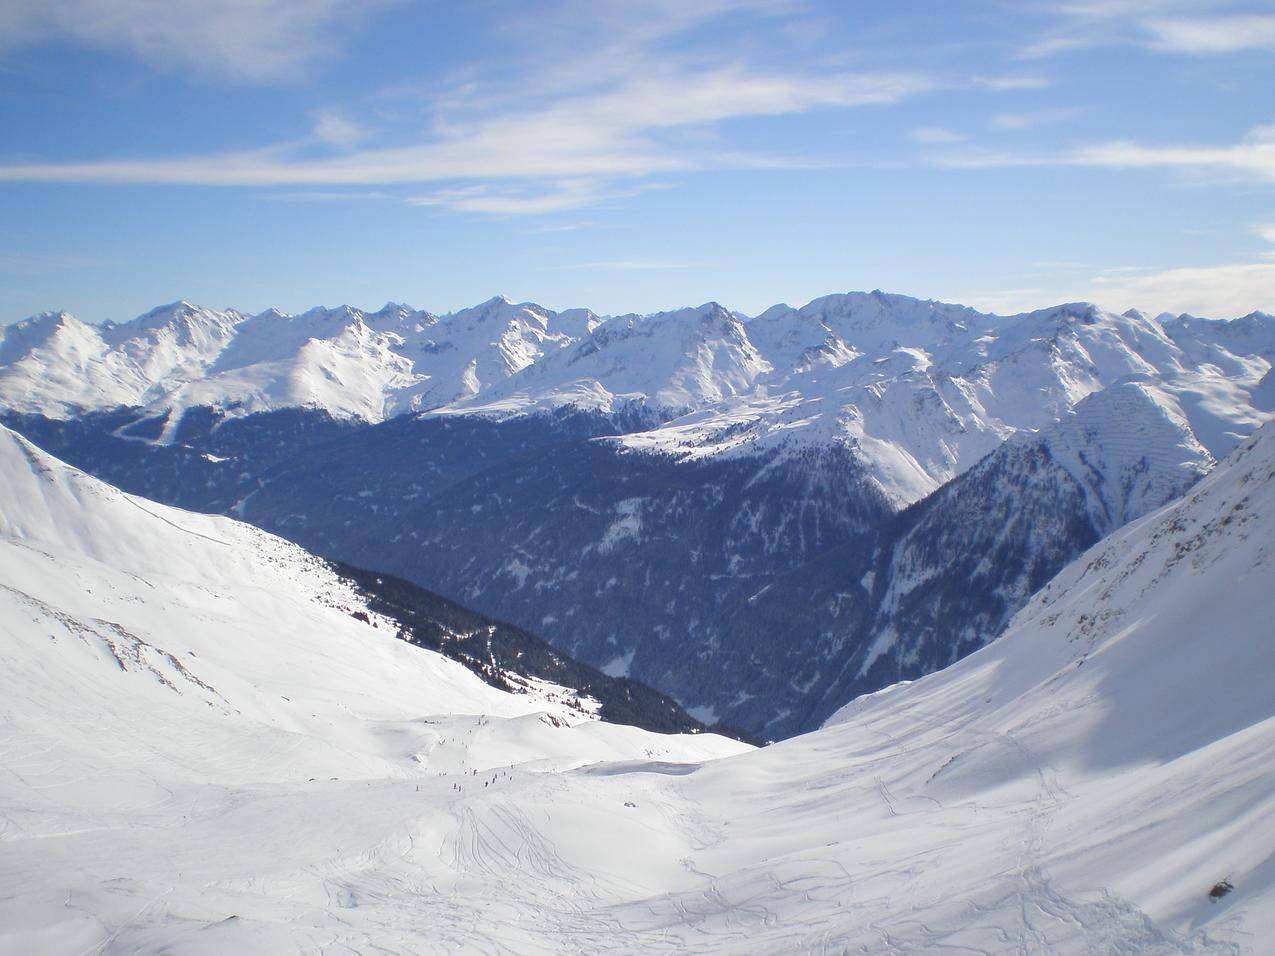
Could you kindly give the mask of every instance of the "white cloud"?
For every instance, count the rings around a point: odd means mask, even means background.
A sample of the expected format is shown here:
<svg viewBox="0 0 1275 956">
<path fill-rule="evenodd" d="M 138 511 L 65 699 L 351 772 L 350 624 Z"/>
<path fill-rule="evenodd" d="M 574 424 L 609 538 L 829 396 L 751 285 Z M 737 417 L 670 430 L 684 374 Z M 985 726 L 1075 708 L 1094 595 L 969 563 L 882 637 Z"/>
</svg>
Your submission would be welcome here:
<svg viewBox="0 0 1275 956">
<path fill-rule="evenodd" d="M 976 307 L 1007 314 L 1039 308 L 1051 302 L 1092 301 L 1115 312 L 1135 308 L 1152 314 L 1184 312 L 1216 318 L 1234 318 L 1256 310 L 1275 314 L 1275 223 L 1254 223 L 1250 231 L 1271 248 L 1258 253 L 1258 261 L 1175 267 L 1127 266 L 1104 269 L 1084 280 L 1078 276 L 1065 286 L 1002 290 L 970 296 L 968 301 Z M 1032 265 L 1046 271 L 1080 272 L 1089 268 L 1074 262 L 1039 262 Z"/>
<path fill-rule="evenodd" d="M 132 55 L 161 70 L 196 74 L 205 79 L 258 82 L 292 77 L 319 58 L 333 53 L 348 27 L 385 0 L 136 0 L 0 0 L 0 50 L 47 41 L 66 41 Z"/>
<path fill-rule="evenodd" d="M 1256 310 L 1275 313 L 1275 262 L 1257 262 L 1157 269 L 1111 270 L 1069 284 L 996 290 L 955 296 L 956 300 L 976 308 L 1001 314 L 1014 314 L 1068 301 L 1091 301 L 1106 309 L 1119 312 L 1132 308 L 1154 315 L 1166 312 L 1174 314 L 1187 313 L 1215 318 L 1234 318 Z"/>
<path fill-rule="evenodd" d="M 909 135 L 913 141 L 926 144 L 947 144 L 961 142 L 967 139 L 965 135 L 943 127 L 930 126 L 914 129 Z"/>
<path fill-rule="evenodd" d="M 1225 0 L 1075 0 L 1051 5 L 1048 9 L 1059 17 L 1059 22 L 1051 31 L 1023 48 L 1021 55 L 1027 58 L 1047 57 L 1075 50 L 1104 46 L 1132 46 L 1164 53 L 1188 55 L 1216 55 L 1250 50 L 1275 52 L 1275 15 L 1251 12 Z"/>
<path fill-rule="evenodd" d="M 290 191 L 264 194 L 263 198 L 274 200 L 293 202 L 352 202 L 374 200 L 385 200 L 399 198 L 390 193 L 379 191 L 339 191 L 315 190 L 313 191 Z"/>
<path fill-rule="evenodd" d="M 1274 221 L 1269 223 L 1258 223 L 1253 225 L 1252 230 L 1259 238 L 1275 247 L 1275 223 Z M 1275 248 L 1274 249 L 1264 254 L 1268 257 L 1275 255 Z"/>
<path fill-rule="evenodd" d="M 53 253 L 31 252 L 0 249 L 0 274 L 13 275 L 35 275 L 103 267 L 110 264 L 102 258 L 64 253 Z"/>
<path fill-rule="evenodd" d="M 1215 181 L 1275 181 L 1275 127 L 1259 125 L 1238 143 L 1217 145 L 1182 144 L 1150 145 L 1127 141 L 1117 141 L 1081 146 L 1048 154 L 1003 152 L 984 150 L 965 150 L 934 157 L 934 163 L 953 168 L 984 168 L 1026 166 L 1083 166 L 1115 169 L 1160 168 L 1175 170 Z"/>
<path fill-rule="evenodd" d="M 1082 111 L 1077 108 L 1062 107 L 1021 112 L 1007 112 L 995 114 L 987 123 L 993 129 L 1009 131 L 1024 131 L 1066 122 L 1079 116 Z"/>
<path fill-rule="evenodd" d="M 368 132 L 363 126 L 337 113 L 330 111 L 321 111 L 315 115 L 312 136 L 317 141 L 324 144 L 347 149 L 355 147 L 367 138 Z"/>
<path fill-rule="evenodd" d="M 1035 269 L 1048 270 L 1058 270 L 1067 271 L 1088 269 L 1089 267 L 1083 263 L 1066 260 L 1041 260 L 1030 263 L 1031 267 Z"/>
<path fill-rule="evenodd" d="M 1158 49 L 1176 52 L 1199 54 L 1216 54 L 1252 50 L 1275 51 L 1275 15 L 1231 15 L 1226 16 L 1161 19 L 1148 19 L 1144 25 L 1151 38 L 1151 45 Z"/>
<path fill-rule="evenodd" d="M 1234 318 L 1256 310 L 1275 314 L 1275 222 L 1259 222 L 1251 224 L 1249 231 L 1268 247 L 1257 252 L 1256 261 L 1223 263 L 1198 266 L 1121 266 L 1094 271 L 1091 266 L 1065 261 L 1044 261 L 1032 263 L 1032 267 L 1055 275 L 1049 286 L 996 290 L 956 298 L 975 307 L 1004 314 L 1023 312 L 1066 301 L 1092 301 L 1107 309 L 1122 312 L 1132 307 L 1151 314 L 1184 312 L 1215 318 Z"/>
<path fill-rule="evenodd" d="M 1275 261 L 1196 267 L 1182 267 L 1135 275 L 1105 275 L 1094 278 L 1089 297 L 1107 307 L 1122 310 L 1132 307 L 1153 313 L 1168 312 L 1185 312 L 1219 318 L 1232 318 L 1256 310 L 1275 312 Z"/>
<path fill-rule="evenodd" d="M 128 159 L 72 163 L 26 163 L 0 166 L 0 180 L 270 186 L 302 186 L 483 181 L 592 180 L 724 167 L 789 165 L 783 158 L 743 155 L 709 147 L 667 142 L 664 133 L 744 117 L 791 115 L 819 109 L 893 103 L 933 88 L 931 79 L 913 74 L 865 74 L 805 75 L 749 70 L 738 64 L 698 71 L 684 68 L 632 79 L 599 92 L 559 98 L 538 109 L 501 111 L 467 120 L 444 118 L 428 142 L 412 145 L 355 149 L 335 156 L 307 157 L 291 143 L 255 151 L 156 160 Z M 477 195 L 461 200 L 472 211 L 484 211 L 491 201 Z M 560 203 L 526 203 L 527 212 L 570 207 Z"/>
<path fill-rule="evenodd" d="M 517 188 L 498 188 L 483 183 L 439 190 L 432 193 L 406 198 L 409 205 L 441 207 L 458 211 L 503 216 L 555 213 L 600 204 L 607 201 L 631 196 L 642 190 L 637 188 L 623 189 L 614 188 L 602 181 L 585 180 L 551 183 L 537 183 Z M 650 184 L 644 184 L 642 188 L 655 188 Z"/>
<path fill-rule="evenodd" d="M 971 81 L 971 85 L 995 92 L 1009 92 L 1021 90 L 1046 88 L 1051 85 L 1049 79 L 1037 75 L 1019 74 L 1007 74 L 996 76 L 982 76 L 976 77 Z"/>
<path fill-rule="evenodd" d="M 335 107 L 314 114 L 309 136 L 252 150 L 158 158 L 125 156 L 73 162 L 35 160 L 0 164 L 0 181 L 77 182 L 266 187 L 288 189 L 290 198 L 327 199 L 395 185 L 415 186 L 415 204 L 488 215 L 535 215 L 573 209 L 635 194 L 657 177 L 702 170 L 825 167 L 830 163 L 807 155 L 799 138 L 767 155 L 730 141 L 730 121 L 890 105 L 939 89 L 1006 91 L 1040 87 L 1048 81 L 1030 74 L 941 76 L 903 69 L 846 69 L 847 56 L 798 56 L 779 27 L 800 20 L 808 11 L 802 0 L 620 0 L 548 0 L 532 5 L 495 0 L 485 14 L 508 44 L 494 61 L 480 60 L 423 88 L 399 84 L 392 107 L 384 112 Z M 12 15 L 17 37 L 63 36 L 130 51 L 167 67 L 226 69 L 242 80 L 289 74 L 327 51 L 337 23 L 365 6 L 353 0 L 48 0 L 46 12 Z M 915 133 L 925 143 L 956 143 L 959 133 L 935 129 Z M 96 3 L 114 14 L 97 20 L 84 14 Z"/>
<path fill-rule="evenodd" d="M 651 258 L 652 259 L 635 258 L 581 263 L 555 267 L 560 271 L 584 270 L 589 271 L 654 271 L 708 268 L 711 263 Z"/>
<path fill-rule="evenodd" d="M 531 234 L 545 235 L 550 234 L 560 234 L 588 230 L 608 228 L 598 222 L 588 221 L 576 221 L 578 222 L 554 223 L 542 225 L 530 230 Z"/>
</svg>

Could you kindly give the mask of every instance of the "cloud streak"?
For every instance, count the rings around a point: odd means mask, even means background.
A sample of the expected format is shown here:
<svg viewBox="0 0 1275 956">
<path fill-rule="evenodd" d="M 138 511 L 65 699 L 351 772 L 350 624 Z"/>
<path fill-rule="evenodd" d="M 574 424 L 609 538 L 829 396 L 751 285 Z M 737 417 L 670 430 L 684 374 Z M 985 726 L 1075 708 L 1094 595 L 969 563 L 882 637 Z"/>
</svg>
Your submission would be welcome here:
<svg viewBox="0 0 1275 956">
<path fill-rule="evenodd" d="M 321 113 L 311 140 L 258 150 L 162 159 L 140 158 L 68 163 L 12 163 L 0 166 L 0 180 L 19 181 L 315 188 L 440 183 L 457 185 L 412 200 L 418 204 L 497 214 L 538 213 L 567 209 L 633 192 L 622 183 L 662 174 L 709 169 L 782 166 L 801 163 L 784 157 L 750 155 L 679 139 L 675 134 L 737 118 L 793 115 L 819 110 L 895 103 L 935 88 L 933 79 L 910 73 L 844 73 L 813 75 L 751 70 L 740 63 L 705 69 L 679 68 L 633 78 L 601 91 L 555 99 L 537 109 L 500 111 L 463 122 L 446 118 L 435 124 L 426 143 L 341 150 L 313 156 L 314 141 L 333 147 L 363 138 L 363 130 L 333 114 Z M 520 184 L 520 189 L 496 189 L 501 182 Z"/>
<path fill-rule="evenodd" d="M 1221 54 L 1252 50 L 1275 52 L 1275 15 L 1232 15 L 1226 16 L 1161 19 L 1149 19 L 1144 25 L 1154 48 L 1173 52 L 1197 54 Z"/>
<path fill-rule="evenodd" d="M 1249 12 L 1229 3 L 1212 0 L 1071 0 L 1053 4 L 1049 9 L 1060 18 L 1060 25 L 1023 49 L 1020 54 L 1027 59 L 1045 57 L 1102 46 L 1132 46 L 1167 54 L 1203 56 L 1227 54 L 1249 51 L 1275 52 L 1275 14 Z"/>
<path fill-rule="evenodd" d="M 1155 313 L 1164 311 L 1183 312 L 1222 318 L 1232 318 L 1249 312 L 1256 308 L 1275 311 L 1275 262 L 1255 262 L 1208 266 L 1172 268 L 1135 275 L 1105 275 L 1094 278 L 1090 298 L 1119 309 L 1135 307 Z"/>
<path fill-rule="evenodd" d="M 1269 247 L 1257 253 L 1257 261 L 1233 262 L 1199 266 L 1122 266 L 1093 271 L 1087 266 L 1077 263 L 1038 262 L 1033 266 L 1045 271 L 1089 272 L 1087 280 L 1078 276 L 1065 287 L 1009 289 L 970 297 L 978 306 L 1007 314 L 1039 307 L 1042 301 L 1092 301 L 1119 312 L 1132 307 L 1154 314 L 1184 312 L 1216 318 L 1234 318 L 1257 309 L 1275 314 L 1275 223 L 1252 224 L 1250 232 Z"/>
<path fill-rule="evenodd" d="M 694 269 L 711 267 L 711 263 L 652 258 L 632 258 L 571 264 L 555 267 L 555 271 L 657 271 Z"/>
<path fill-rule="evenodd" d="M 1217 181 L 1242 181 L 1275 182 L 1275 126 L 1254 127 L 1245 139 L 1237 143 L 1220 145 L 1176 144 L 1158 145 L 1124 141 L 1116 141 L 1079 146 L 1049 154 L 971 150 L 949 153 L 933 158 L 936 164 L 951 168 L 977 169 L 1024 166 L 1072 166 L 1114 169 L 1169 169 Z"/>
<path fill-rule="evenodd" d="M 294 78 L 318 60 L 336 53 L 339 39 L 371 10 L 387 4 L 386 0 L 151 0 L 43 0 L 39 2 L 0 2 L 0 52 L 49 41 L 69 42 L 135 57 L 166 72 L 193 73 L 206 80 L 258 83 Z"/>
</svg>

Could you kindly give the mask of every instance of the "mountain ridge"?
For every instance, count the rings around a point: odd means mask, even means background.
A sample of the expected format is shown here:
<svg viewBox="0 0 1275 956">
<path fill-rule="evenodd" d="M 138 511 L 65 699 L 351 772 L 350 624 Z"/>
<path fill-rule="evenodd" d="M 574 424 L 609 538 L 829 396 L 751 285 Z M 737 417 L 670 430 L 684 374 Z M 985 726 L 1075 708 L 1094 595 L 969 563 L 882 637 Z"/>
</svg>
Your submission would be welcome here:
<svg viewBox="0 0 1275 956">
<path fill-rule="evenodd" d="M 1114 314 L 1076 302 L 1009 317 L 878 292 L 834 295 L 746 321 L 715 303 L 647 317 L 562 314 L 499 297 L 442 319 L 390 303 L 375 315 L 343 308 L 294 317 L 237 317 L 241 348 L 280 346 L 264 364 L 238 361 L 233 344 L 176 348 L 182 325 L 218 330 L 223 320 L 178 304 L 178 324 L 152 318 L 142 355 L 161 371 L 222 363 L 217 371 L 183 387 L 184 411 L 133 407 L 63 419 L 4 413 L 4 419 L 65 458 L 127 489 L 189 508 L 233 514 L 335 560 L 387 572 L 543 637 L 593 667 L 645 680 L 712 722 L 720 718 L 766 737 L 799 732 L 851 697 L 946 665 L 985 644 L 1053 573 L 1094 541 L 1180 492 L 1275 413 L 1275 319 L 1259 312 L 1230 322 Z M 399 413 L 375 423 L 312 406 L 269 410 L 271 395 L 334 394 L 348 407 L 371 407 L 384 396 L 367 365 L 400 377 Z M 51 396 L 101 373 L 92 348 L 71 350 L 86 370 L 38 383 Z M 230 380 L 265 404 L 224 407 L 207 388 Z M 0 398 L 32 382 L 0 368 Z M 1027 516 L 1054 536 L 1047 548 L 1029 541 Z M 293 352 L 314 360 L 277 381 Z M 964 527 L 945 520 L 940 502 L 956 502 Z M 992 557 L 967 561 L 971 541 Z M 462 396 L 431 409 L 432 395 Z"/>
<path fill-rule="evenodd" d="M 843 443 L 858 449 L 882 491 L 901 505 L 916 500 L 968 467 L 1013 433 L 1036 431 L 1095 390 L 1126 380 L 1149 380 L 1166 391 L 1216 458 L 1270 415 L 1261 381 L 1275 359 L 1275 317 L 1256 311 L 1232 320 L 1108 313 L 1091 303 L 1067 303 L 1009 316 L 878 291 L 827 295 L 798 308 L 776 305 L 746 322 L 716 303 L 662 313 L 600 317 L 586 310 L 555 311 L 501 297 L 442 316 L 391 303 L 376 311 L 316 308 L 297 315 L 206 310 L 180 300 L 122 324 L 98 328 L 54 312 L 0 330 L 0 407 L 60 419 L 123 406 L 164 422 L 155 441 L 172 441 L 185 410 L 208 407 L 230 417 L 289 408 L 318 408 L 337 418 L 374 423 L 403 414 L 511 416 L 574 408 L 601 412 L 636 411 L 661 428 L 640 428 L 631 447 L 703 456 L 775 445 Z"/>
</svg>

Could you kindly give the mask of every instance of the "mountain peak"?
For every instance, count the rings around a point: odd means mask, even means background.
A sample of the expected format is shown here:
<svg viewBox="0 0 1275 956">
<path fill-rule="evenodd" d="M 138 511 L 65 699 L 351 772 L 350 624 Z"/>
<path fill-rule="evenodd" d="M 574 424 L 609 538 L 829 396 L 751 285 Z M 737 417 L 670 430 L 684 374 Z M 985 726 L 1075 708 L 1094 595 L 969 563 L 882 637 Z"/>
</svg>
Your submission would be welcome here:
<svg viewBox="0 0 1275 956">
<path fill-rule="evenodd" d="M 25 329 L 62 324 L 71 321 L 77 321 L 71 313 L 63 310 L 46 310 L 29 316 L 9 326 L 11 330 Z"/>
</svg>

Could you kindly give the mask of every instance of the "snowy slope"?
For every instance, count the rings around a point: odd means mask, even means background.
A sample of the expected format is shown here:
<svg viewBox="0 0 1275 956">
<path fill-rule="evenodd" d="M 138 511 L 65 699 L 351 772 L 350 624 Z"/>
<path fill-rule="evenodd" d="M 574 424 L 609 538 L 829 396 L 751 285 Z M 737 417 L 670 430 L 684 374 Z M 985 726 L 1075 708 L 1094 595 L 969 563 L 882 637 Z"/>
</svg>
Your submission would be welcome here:
<svg viewBox="0 0 1275 956">
<path fill-rule="evenodd" d="M 198 953 L 306 951 L 703 952 L 1261 953 L 1275 929 L 1275 695 L 1269 621 L 1275 573 L 1275 434 L 1267 427 L 1180 501 L 1123 529 L 1076 561 L 1017 618 L 1008 636 L 945 671 L 855 702 L 820 732 L 700 767 L 645 758 L 541 774 L 513 766 L 477 775 L 432 775 L 445 755 L 460 761 L 501 721 L 432 724 L 395 718 L 404 689 L 378 652 L 366 664 L 388 683 L 375 702 L 359 699 L 363 666 L 346 668 L 337 687 L 317 688 L 309 661 L 272 671 L 242 651 L 235 663 L 261 685 L 246 692 L 228 664 L 190 670 L 236 704 L 257 700 L 252 715 L 227 715 L 210 691 L 170 689 L 140 669 L 120 670 L 80 626 L 108 627 L 8 600 L 5 680 L 0 948 L 10 952 L 171 951 Z M 27 481 L 21 506 L 6 506 L 6 546 L 35 554 L 36 531 L 50 540 L 43 550 L 111 550 L 94 525 L 54 515 L 75 501 L 92 511 L 139 508 L 8 440 L 5 478 Z M 111 602 L 110 613 L 139 627 L 151 584 L 117 573 L 118 598 L 101 595 L 103 569 L 80 555 L 27 582 L 70 602 Z M 189 532 L 249 533 L 220 520 L 204 519 L 163 534 L 174 561 L 218 546 Z M 314 610 L 309 649 L 340 656 L 326 609 Z M 277 553 L 270 594 L 296 586 L 297 564 Z M 213 594 L 188 583 L 181 596 L 211 616 L 225 609 Z M 261 718 L 272 695 L 279 723 L 288 715 L 304 732 L 278 733 Z M 418 766 L 403 758 L 433 735 L 446 735 Z M 189 646 L 209 623 L 191 618 L 174 648 Z M 1223 878 L 1235 888 L 1217 903 L 1206 895 Z M 114 709 L 109 729 L 96 718 L 104 703 Z M 259 627 L 283 639 L 281 617 Z M 233 737 L 209 728 L 235 721 Z M 179 525 L 190 518 L 155 510 Z"/>
<path fill-rule="evenodd" d="M 1021 440 L 1036 441 L 1048 448 L 1052 460 L 1066 469 L 1085 494 L 1092 525 L 1102 536 L 1177 497 L 1216 463 L 1208 450 L 1202 445 L 1177 402 L 1161 388 L 1143 383 L 1128 382 L 1107 387 L 1076 404 L 1066 415 L 1031 437 L 1021 436 Z"/>
<path fill-rule="evenodd" d="M 0 840 L 60 834 L 88 806 L 116 816 L 178 786 L 294 784 L 316 778 L 404 777 L 531 761 L 548 768 L 610 757 L 696 758 L 741 749 L 718 737 L 666 737 L 592 720 L 590 701 L 542 682 L 525 695 L 497 691 L 455 662 L 397 639 L 380 616 L 351 617 L 367 605 L 327 565 L 286 542 L 230 519 L 192 514 L 128 496 L 51 458 L 8 430 L 0 430 L 0 619 L 4 635 L 0 733 L 7 766 Z"/>
<path fill-rule="evenodd" d="M 949 758 L 923 789 L 940 803 L 968 788 L 1000 760 L 1002 778 L 1010 784 L 1015 763 L 1036 777 L 1040 786 L 1035 846 L 1056 856 L 1050 866 L 1061 883 L 1101 882 L 1112 894 L 1137 901 L 1154 918 L 1182 929 L 1209 929 L 1257 952 L 1270 937 L 1275 906 L 1275 871 L 1268 851 L 1275 822 L 1275 696 L 1269 677 L 1275 664 L 1269 621 L 1275 580 L 1275 432 L 1267 425 L 1184 498 L 1110 536 L 1064 570 L 1015 618 L 1004 638 L 954 667 L 912 685 L 851 703 L 828 722 L 847 734 L 857 727 L 941 737 Z M 1225 877 L 1235 883 L 1235 896 L 1214 907 L 1198 891 Z M 1049 872 L 1037 862 L 1024 873 L 1026 890 L 1047 891 Z"/>
</svg>

